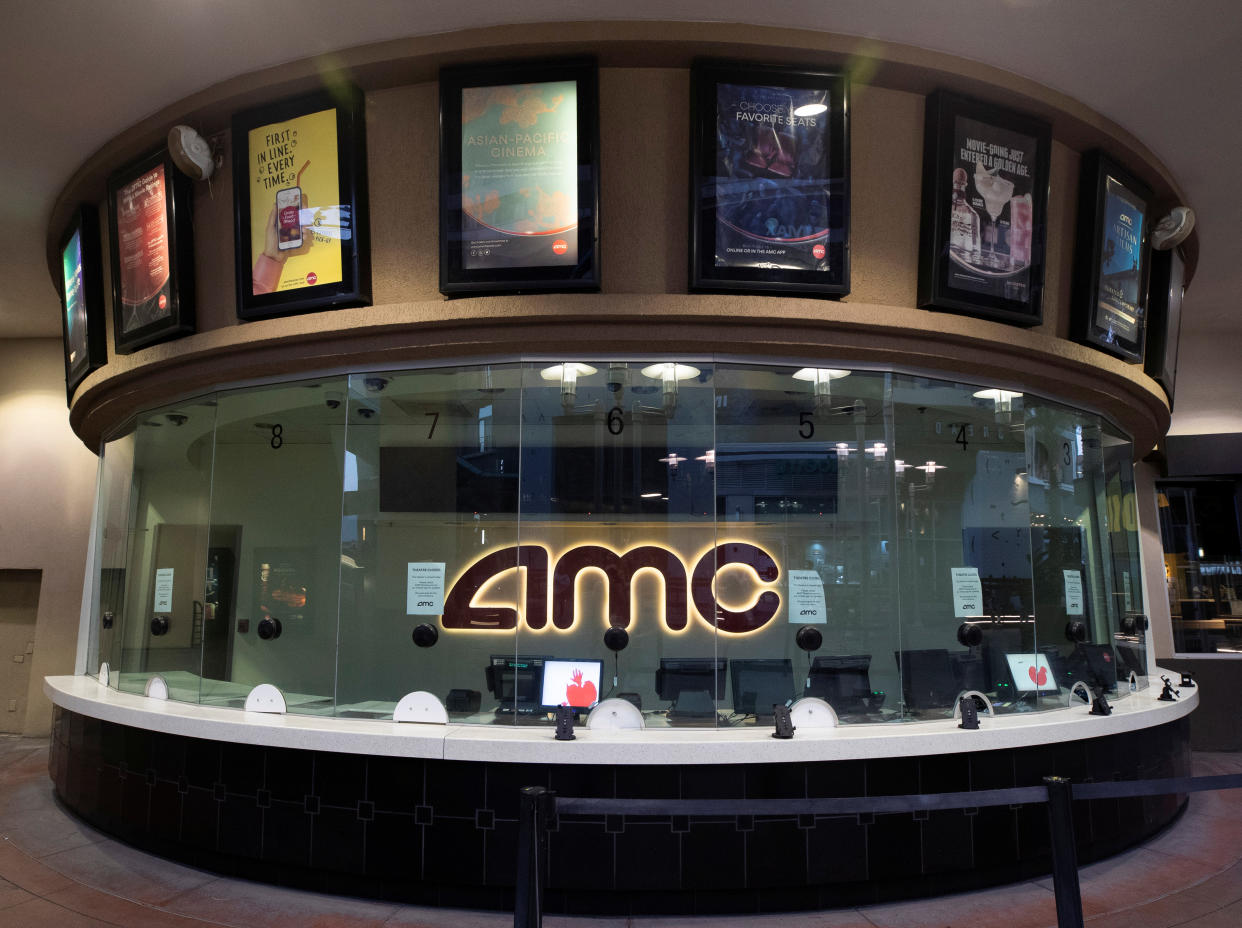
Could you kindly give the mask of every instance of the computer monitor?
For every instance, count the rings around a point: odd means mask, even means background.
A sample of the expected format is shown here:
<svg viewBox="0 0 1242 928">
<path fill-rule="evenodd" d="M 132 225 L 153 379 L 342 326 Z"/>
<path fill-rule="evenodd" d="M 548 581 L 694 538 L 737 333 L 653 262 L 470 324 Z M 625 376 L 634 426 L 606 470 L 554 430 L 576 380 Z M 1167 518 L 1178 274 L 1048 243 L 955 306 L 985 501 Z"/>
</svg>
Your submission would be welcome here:
<svg viewBox="0 0 1242 928">
<path fill-rule="evenodd" d="M 734 713 L 741 715 L 772 716 L 774 705 L 786 705 L 794 698 L 792 661 L 788 658 L 777 659 L 745 659 L 732 661 L 730 666 Z"/>
<path fill-rule="evenodd" d="M 828 702 L 838 715 L 868 710 L 872 691 L 869 676 L 870 654 L 845 656 L 815 656 L 810 666 L 804 695 L 821 698 Z"/>
<path fill-rule="evenodd" d="M 1121 661 L 1121 666 L 1126 674 L 1132 672 L 1139 676 L 1148 676 L 1148 671 L 1145 660 L 1145 652 L 1140 644 L 1123 644 L 1119 642 L 1115 644 L 1115 650 Z"/>
<path fill-rule="evenodd" d="M 1055 693 L 1060 689 L 1046 654 L 1040 653 L 1019 653 L 1006 655 L 1010 680 L 1016 693 Z"/>
<path fill-rule="evenodd" d="M 902 680 L 903 699 L 907 708 L 916 709 L 947 708 L 951 707 L 959 689 L 947 649 L 921 649 L 894 652 Z"/>
<path fill-rule="evenodd" d="M 1080 643 L 1075 646 L 1075 652 L 1071 659 L 1071 665 L 1077 670 L 1080 677 L 1091 686 L 1101 686 L 1106 690 L 1112 690 L 1116 688 L 1118 677 L 1117 662 L 1111 646 L 1106 643 Z"/>
<path fill-rule="evenodd" d="M 541 710 L 543 667 L 547 656 L 491 655 L 485 674 L 487 688 L 497 699 L 500 704 L 498 711 L 532 714 Z"/>
<path fill-rule="evenodd" d="M 553 711 L 558 707 L 567 705 L 577 710 L 589 710 L 599 701 L 601 688 L 603 662 L 598 659 L 570 659 L 556 658 L 543 660 L 541 707 L 547 711 Z"/>
<path fill-rule="evenodd" d="M 979 652 L 983 660 L 984 686 L 980 688 L 987 692 L 996 691 L 1001 693 L 1000 684 L 1009 682 L 1009 670 L 1007 660 L 1008 654 L 1028 652 L 1034 641 L 1024 645 L 1022 628 L 1014 626 L 998 626 L 978 624 L 983 636 Z M 1034 636 L 1028 633 L 1028 639 Z"/>
<path fill-rule="evenodd" d="M 656 673 L 656 692 L 660 699 L 675 703 L 683 692 L 706 692 L 717 702 L 725 696 L 727 659 L 723 658 L 661 658 Z"/>
</svg>

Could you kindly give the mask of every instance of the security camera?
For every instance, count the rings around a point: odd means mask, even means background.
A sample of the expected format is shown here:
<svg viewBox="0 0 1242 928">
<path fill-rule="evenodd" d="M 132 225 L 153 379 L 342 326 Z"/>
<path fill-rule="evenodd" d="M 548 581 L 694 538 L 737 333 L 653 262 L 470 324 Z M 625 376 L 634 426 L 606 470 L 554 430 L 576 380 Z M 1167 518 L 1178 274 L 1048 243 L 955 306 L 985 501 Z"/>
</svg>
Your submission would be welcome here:
<svg viewBox="0 0 1242 928">
<path fill-rule="evenodd" d="M 324 397 L 324 401 L 327 408 L 332 409 L 338 409 L 342 402 L 342 393 L 334 391 L 328 391 Z"/>
<path fill-rule="evenodd" d="M 169 422 L 178 427 L 182 426 L 188 419 L 187 415 L 179 413 L 168 413 L 165 417 Z"/>
<path fill-rule="evenodd" d="M 365 388 L 369 392 L 381 392 L 386 388 L 388 381 L 382 377 L 368 377 L 364 379 Z"/>
<path fill-rule="evenodd" d="M 613 364 L 609 367 L 606 381 L 606 385 L 608 390 L 613 393 L 620 393 L 628 383 L 629 375 L 628 367 L 623 364 Z"/>
<path fill-rule="evenodd" d="M 373 407 L 362 405 L 360 405 L 357 410 L 357 414 L 364 419 L 370 419 L 375 416 L 376 411 Z"/>
</svg>

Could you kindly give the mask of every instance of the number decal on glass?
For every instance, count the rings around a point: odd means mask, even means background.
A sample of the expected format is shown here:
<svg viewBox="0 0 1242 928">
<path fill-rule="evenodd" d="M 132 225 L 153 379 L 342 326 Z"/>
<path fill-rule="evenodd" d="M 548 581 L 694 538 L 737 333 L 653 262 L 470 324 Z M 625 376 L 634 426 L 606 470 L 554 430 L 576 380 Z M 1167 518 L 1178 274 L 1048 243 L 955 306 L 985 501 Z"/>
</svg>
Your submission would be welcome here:
<svg viewBox="0 0 1242 928">
<path fill-rule="evenodd" d="M 270 446 L 274 449 L 279 449 L 283 444 L 283 428 L 281 424 L 274 424 L 271 428 L 271 435 Z"/>
<path fill-rule="evenodd" d="M 614 436 L 619 435 L 623 432 L 624 428 L 623 409 L 619 406 L 612 408 L 609 412 L 607 418 L 607 428 L 609 433 Z"/>
<path fill-rule="evenodd" d="M 959 427 L 954 442 L 961 445 L 964 452 L 968 450 L 967 431 L 967 426 L 964 424 Z"/>
<path fill-rule="evenodd" d="M 813 413 L 806 411 L 801 411 L 799 418 L 799 425 L 798 434 L 803 439 L 809 439 L 813 437 L 815 430 L 814 422 L 812 421 Z"/>
<path fill-rule="evenodd" d="M 1071 445 L 1067 442 L 1063 442 L 1062 447 L 1062 452 L 1063 464 L 1069 467 L 1072 463 Z"/>
<path fill-rule="evenodd" d="M 439 412 L 428 412 L 424 415 L 433 418 L 427 437 L 428 441 L 433 437 L 437 424 L 438 424 Z"/>
</svg>

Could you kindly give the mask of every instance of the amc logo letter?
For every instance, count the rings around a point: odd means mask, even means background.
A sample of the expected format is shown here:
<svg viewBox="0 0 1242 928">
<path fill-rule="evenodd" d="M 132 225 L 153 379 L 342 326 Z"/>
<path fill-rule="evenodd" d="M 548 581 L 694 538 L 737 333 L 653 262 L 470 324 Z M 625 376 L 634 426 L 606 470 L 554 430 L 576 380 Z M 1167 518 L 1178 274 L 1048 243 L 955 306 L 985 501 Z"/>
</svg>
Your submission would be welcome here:
<svg viewBox="0 0 1242 928">
<path fill-rule="evenodd" d="M 630 626 L 632 584 L 636 573 L 644 569 L 656 570 L 664 580 L 664 622 L 672 632 L 686 628 L 691 601 L 699 616 L 722 631 L 741 635 L 761 628 L 774 616 L 780 605 L 780 597 L 771 590 L 763 591 L 749 609 L 734 611 L 716 604 L 712 585 L 718 570 L 732 564 L 750 568 L 761 583 L 772 583 L 781 573 L 773 558 L 760 547 L 739 541 L 721 544 L 701 555 L 688 577 L 685 565 L 675 553 L 655 545 L 639 546 L 621 554 L 599 545 L 584 545 L 567 550 L 557 561 L 551 576 L 551 593 L 549 597 L 549 554 L 539 544 L 504 547 L 481 558 L 464 572 L 447 595 L 442 622 L 444 629 L 516 629 L 519 617 L 515 608 L 471 605 L 478 592 L 500 573 L 520 567 L 527 571 L 526 594 L 523 612 L 526 624 L 533 629 L 546 628 L 549 618 L 556 629 L 569 630 L 576 620 L 574 601 L 575 580 L 580 571 L 591 567 L 602 571 L 607 579 L 608 615 L 610 625 Z"/>
</svg>

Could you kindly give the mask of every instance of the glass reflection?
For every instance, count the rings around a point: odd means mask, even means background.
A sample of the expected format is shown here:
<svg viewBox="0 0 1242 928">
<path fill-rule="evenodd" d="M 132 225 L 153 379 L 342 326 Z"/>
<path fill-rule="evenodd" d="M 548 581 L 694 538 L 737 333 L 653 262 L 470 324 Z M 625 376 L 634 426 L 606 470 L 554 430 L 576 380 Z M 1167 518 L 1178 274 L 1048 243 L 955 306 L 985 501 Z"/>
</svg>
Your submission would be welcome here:
<svg viewBox="0 0 1242 928">
<path fill-rule="evenodd" d="M 145 414 L 110 438 L 100 459 L 98 589 L 88 671 L 107 660 L 121 689 L 137 693 L 159 672 L 176 699 L 237 707 L 258 682 L 280 686 L 291 712 L 386 720 L 407 693 L 429 692 L 455 723 L 551 726 L 555 708 L 567 703 L 582 722 L 596 702 L 620 698 L 639 708 L 647 727 L 769 727 L 775 706 L 810 696 L 826 701 L 844 724 L 948 718 L 964 691 L 979 691 L 999 713 L 1065 707 L 1077 681 L 1126 696 L 1130 669 L 1146 670 L 1146 655 L 1130 443 L 1099 418 L 1010 390 L 884 372 L 678 358 L 583 357 L 360 374 L 225 392 Z"/>
</svg>

